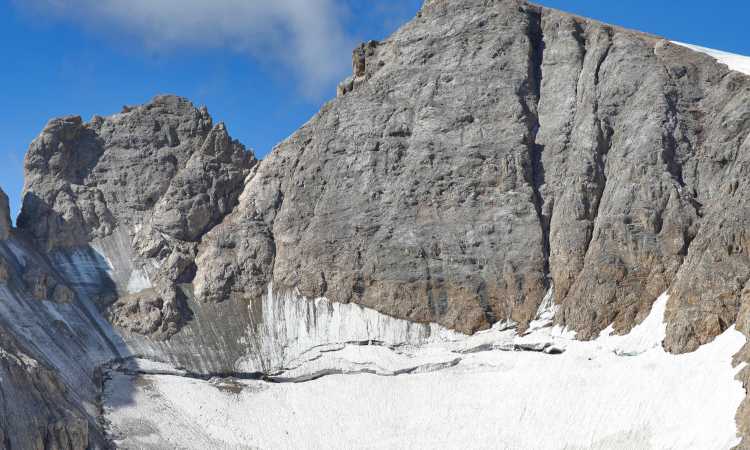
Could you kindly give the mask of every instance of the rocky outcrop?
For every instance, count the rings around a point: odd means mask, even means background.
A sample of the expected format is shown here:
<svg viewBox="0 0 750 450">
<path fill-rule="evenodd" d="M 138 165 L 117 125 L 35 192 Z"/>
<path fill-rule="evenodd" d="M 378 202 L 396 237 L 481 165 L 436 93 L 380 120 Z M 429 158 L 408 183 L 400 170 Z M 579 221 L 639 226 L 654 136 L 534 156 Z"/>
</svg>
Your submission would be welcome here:
<svg viewBox="0 0 750 450">
<path fill-rule="evenodd" d="M 103 308 L 120 296 L 125 298 L 113 308 L 112 317 L 117 317 L 116 323 L 131 329 L 160 331 L 170 335 L 176 325 L 185 322 L 185 315 L 169 301 L 147 301 L 150 313 L 166 318 L 165 327 L 133 325 L 142 321 L 140 310 L 144 300 L 127 297 L 144 289 L 158 288 L 162 292 L 176 292 L 176 285 L 191 281 L 195 271 L 194 259 L 202 236 L 232 210 L 242 189 L 245 177 L 255 162 L 254 155 L 230 137 L 223 123 L 214 126 L 206 108 L 197 109 L 187 100 L 173 96 L 160 96 L 144 106 L 125 108 L 121 113 L 107 118 L 96 116 L 88 123 L 83 123 L 79 116 L 51 120 L 36 140 L 32 143 L 25 160 L 26 177 L 23 208 L 17 225 L 40 246 L 53 253 L 62 253 L 93 245 L 105 245 L 113 241 L 124 242 L 115 252 L 129 261 L 111 260 L 115 272 L 127 271 L 126 278 L 104 288 L 99 298 Z M 150 310 L 160 304 L 158 312 Z"/>
<path fill-rule="evenodd" d="M 368 41 L 370 42 L 360 44 L 352 53 L 352 69 L 353 75 L 347 78 L 338 85 L 337 90 L 337 96 L 342 96 L 352 91 L 367 80 L 369 74 L 375 71 L 373 64 L 380 65 L 384 65 L 383 61 L 373 57 L 375 56 L 377 47 L 381 44 L 377 41 Z"/>
<path fill-rule="evenodd" d="M 230 138 L 223 123 L 214 126 L 206 108 L 197 109 L 187 100 L 173 96 L 162 96 L 143 106 L 125 109 L 122 113 L 106 118 L 96 116 L 88 123 L 83 123 L 79 116 L 51 120 L 27 152 L 25 163 L 26 176 L 23 207 L 18 227 L 29 233 L 41 245 L 49 249 L 87 245 L 95 239 L 109 236 L 116 227 L 142 228 L 148 226 L 149 232 L 185 242 L 194 242 L 232 208 L 248 170 L 254 163 L 254 156 L 240 144 Z M 146 234 L 138 240 L 146 240 L 152 236 Z"/>
<path fill-rule="evenodd" d="M 145 335 L 153 336 L 158 339 L 167 339 L 176 333 L 190 317 L 184 298 L 184 294 L 180 290 L 173 287 L 158 289 L 151 288 L 119 298 L 115 304 L 111 307 L 109 319 L 115 325 L 129 331 Z"/>
<path fill-rule="evenodd" d="M 28 290 L 34 299 L 39 300 L 50 300 L 64 305 L 72 302 L 74 295 L 73 291 L 64 284 L 55 278 L 49 271 L 42 267 L 38 266 L 28 266 L 24 271 L 22 276 Z"/>
<path fill-rule="evenodd" d="M 10 218 L 10 210 L 7 195 L 0 188 L 0 241 L 5 240 L 9 238 L 12 226 Z M 0 256 L 0 283 L 7 281 L 9 277 L 9 270 L 7 262 Z"/>
<path fill-rule="evenodd" d="M 97 430 L 89 431 L 90 424 L 85 411 L 68 398 L 69 392 L 59 379 L 57 373 L 23 351 L 15 340 L 7 331 L 0 327 L 0 376 L 2 380 L 0 391 L 0 442 L 5 449 L 41 449 L 77 450 L 89 448 L 95 448 L 104 443 L 100 434 L 96 440 Z"/>
<path fill-rule="evenodd" d="M 0 240 L 3 240 L 9 237 L 12 225 L 11 221 L 10 216 L 9 204 L 7 195 L 0 188 Z"/>
</svg>

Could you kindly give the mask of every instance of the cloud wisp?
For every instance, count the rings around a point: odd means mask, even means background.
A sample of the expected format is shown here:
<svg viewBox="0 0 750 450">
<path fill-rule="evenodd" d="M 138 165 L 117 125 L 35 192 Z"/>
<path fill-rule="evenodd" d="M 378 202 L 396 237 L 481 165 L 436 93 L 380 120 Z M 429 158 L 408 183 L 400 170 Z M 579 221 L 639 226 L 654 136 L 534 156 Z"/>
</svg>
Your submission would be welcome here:
<svg viewBox="0 0 750 450">
<path fill-rule="evenodd" d="M 335 0 L 180 0 L 26 0 L 17 4 L 31 12 L 92 27 L 99 32 L 110 34 L 114 32 L 141 40 L 144 46 L 153 50 L 227 48 L 250 55 L 260 62 L 278 65 L 296 77 L 302 93 L 312 97 L 321 95 L 323 89 L 348 71 L 349 55 L 355 40 L 347 33 L 345 25 L 346 13 Z"/>
</svg>

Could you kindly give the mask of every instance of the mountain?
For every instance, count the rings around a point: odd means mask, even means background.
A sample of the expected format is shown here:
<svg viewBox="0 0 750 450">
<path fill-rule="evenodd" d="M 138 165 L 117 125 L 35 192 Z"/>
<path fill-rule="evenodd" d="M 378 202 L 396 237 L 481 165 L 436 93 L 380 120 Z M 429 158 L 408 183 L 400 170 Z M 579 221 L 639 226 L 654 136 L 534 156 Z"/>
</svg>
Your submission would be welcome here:
<svg viewBox="0 0 750 450">
<path fill-rule="evenodd" d="M 5 195 L 0 196 L 0 339 L 3 383 L 1 436 L 8 448 L 195 447 L 237 448 L 313 445 L 307 438 L 318 430 L 338 430 L 317 437 L 335 446 L 367 445 L 370 438 L 388 445 L 479 446 L 609 448 L 621 447 L 746 448 L 750 419 L 743 385 L 749 382 L 748 360 L 750 249 L 745 230 L 749 211 L 750 77 L 721 64 L 747 62 L 515 0 L 426 0 L 416 17 L 383 42 L 365 42 L 353 51 L 353 73 L 314 117 L 260 162 L 203 108 L 177 96 L 162 96 L 109 117 L 52 119 L 32 143 L 25 158 L 24 202 L 15 230 L 10 228 Z M 313 417 L 296 429 L 302 438 L 270 422 L 214 424 L 217 415 L 234 409 L 278 418 Z M 533 411 L 530 421 L 478 443 L 476 432 L 517 417 L 521 410 Z M 332 408 L 345 408 L 355 419 L 349 435 L 324 414 Z M 539 398 L 527 383 L 568 387 L 573 397 L 550 388 Z M 368 399 L 379 411 L 359 411 L 358 396 L 372 388 Z M 615 405 L 627 418 L 597 424 Z M 293 392 L 311 403 L 282 406 Z M 439 401 L 451 395 L 445 384 L 456 387 L 458 405 Z M 316 403 L 337 388 L 344 396 Z M 441 437 L 428 437 L 431 427 L 445 427 Z M 479 410 L 487 417 L 463 424 Z M 550 423 L 565 413 L 575 420 Z"/>
</svg>

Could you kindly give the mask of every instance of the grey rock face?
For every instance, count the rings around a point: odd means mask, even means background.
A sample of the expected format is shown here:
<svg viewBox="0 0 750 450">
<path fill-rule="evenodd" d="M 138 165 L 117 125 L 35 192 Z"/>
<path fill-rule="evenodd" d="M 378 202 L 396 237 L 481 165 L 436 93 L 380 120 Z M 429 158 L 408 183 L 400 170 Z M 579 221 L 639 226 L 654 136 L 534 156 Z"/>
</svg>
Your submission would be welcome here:
<svg viewBox="0 0 750 450">
<path fill-rule="evenodd" d="M 140 309 L 130 303 L 143 304 L 126 295 L 155 285 L 163 292 L 175 292 L 177 283 L 191 282 L 195 270 L 193 262 L 201 236 L 232 210 L 241 191 L 245 177 L 255 162 L 254 155 L 230 137 L 224 124 L 214 125 L 205 108 L 197 109 L 187 100 L 173 96 L 162 96 L 143 106 L 125 108 L 122 113 L 107 118 L 95 117 L 85 124 L 78 116 L 51 120 L 31 145 L 25 161 L 27 175 L 24 192 L 24 203 L 18 226 L 41 246 L 51 251 L 79 248 L 117 236 L 125 236 L 131 260 L 128 265 L 146 268 L 141 276 L 145 281 L 134 287 L 121 282 L 100 297 L 106 303 L 119 296 L 125 297 L 112 313 L 118 323 L 129 329 L 150 330 L 169 335 L 182 319 L 170 301 L 147 302 L 150 308 L 161 305 L 157 315 L 165 320 L 164 327 L 126 324 L 142 321 Z M 136 316 L 128 320 L 128 313 Z"/>
<path fill-rule="evenodd" d="M 4 240 L 8 238 L 10 234 L 11 228 L 11 223 L 9 206 L 8 199 L 7 195 L 0 188 L 0 240 Z"/>
<path fill-rule="evenodd" d="M 693 104 L 691 96 L 707 86 L 686 81 L 681 85 L 670 76 L 678 64 L 687 72 L 707 66 L 705 74 L 692 74 L 691 80 L 717 77 L 720 69 L 701 56 L 654 38 L 550 12 L 542 15 L 542 31 L 545 44 L 539 121 L 540 127 L 536 142 L 541 148 L 541 162 L 546 179 L 541 188 L 543 217 L 549 221 L 550 271 L 562 309 L 559 321 L 577 330 L 582 338 L 594 337 L 611 322 L 619 333 L 627 331 L 647 313 L 653 300 L 670 286 L 697 228 L 695 191 L 686 186 L 682 166 L 693 148 L 697 128 L 686 109 Z"/>
<path fill-rule="evenodd" d="M 270 282 L 282 290 L 297 289 L 307 297 L 325 296 L 339 302 L 356 302 L 395 316 L 417 321 L 434 321 L 469 333 L 511 319 L 523 327 L 533 316 L 545 292 L 552 287 L 562 308 L 557 320 L 589 339 L 611 323 L 622 333 L 641 320 L 659 293 L 671 289 L 667 349 L 678 352 L 694 349 L 728 327 L 737 318 L 750 269 L 745 262 L 742 230 L 748 79 L 704 56 L 663 40 L 516 1 L 426 1 L 417 18 L 385 41 L 364 43 L 353 52 L 353 75 L 339 88 L 339 95 L 251 172 L 254 161 L 220 124 L 214 127 L 207 113 L 176 97 L 159 97 L 149 104 L 85 124 L 77 116 L 52 120 L 32 145 L 26 160 L 26 196 L 19 226 L 47 248 L 84 246 L 123 230 L 152 287 L 175 291 L 175 284 L 192 282 L 197 297 L 205 302 L 258 298 Z M 170 302 L 128 298 L 113 313 L 120 324 L 129 322 L 121 316 L 131 310 L 140 325 L 142 308 Z M 714 276 L 717 259 L 724 267 Z"/>
<path fill-rule="evenodd" d="M 354 81 L 353 89 L 325 106 L 306 126 L 276 148 L 251 177 L 236 211 L 208 235 L 199 253 L 196 286 L 221 279 L 227 293 L 257 292 L 272 281 L 277 288 L 296 288 L 307 297 L 325 296 L 339 302 L 354 301 L 392 315 L 418 321 L 436 321 L 469 333 L 509 317 L 522 323 L 532 318 L 546 290 L 543 232 L 535 205 L 535 165 L 531 148 L 533 125 L 526 120 L 526 110 L 537 108 L 531 34 L 539 15 L 527 6 L 488 19 L 483 8 L 466 9 L 459 14 L 427 6 L 421 17 L 384 42 L 364 45 L 354 52 Z M 197 295 L 214 290 L 197 288 Z"/>
<path fill-rule="evenodd" d="M 296 288 L 309 297 L 324 296 L 340 302 L 353 301 L 401 318 L 437 322 L 468 333 L 511 318 L 523 326 L 534 314 L 545 292 L 552 286 L 562 308 L 557 320 L 589 339 L 610 324 L 623 333 L 644 317 L 656 297 L 673 286 L 667 347 L 676 352 L 691 350 L 727 328 L 737 316 L 745 272 L 733 284 L 720 281 L 692 250 L 691 244 L 730 247 L 712 240 L 726 213 L 725 192 L 733 192 L 741 203 L 738 153 L 749 127 L 740 118 L 747 114 L 748 79 L 707 57 L 660 39 L 515 1 L 427 1 L 416 19 L 383 42 L 364 44 L 353 51 L 353 75 L 339 87 L 339 95 L 298 132 L 277 147 L 253 174 L 236 210 L 204 239 L 197 258 L 196 294 L 209 302 L 232 296 L 254 298 L 269 281 L 282 288 Z M 711 219 L 706 205 L 715 205 L 717 219 Z M 723 272 L 733 279 L 738 271 L 730 266 Z M 706 316 L 697 310 L 708 307 L 717 311 Z"/>
<path fill-rule="evenodd" d="M 0 375 L 3 381 L 2 386 L 3 394 L 0 398 L 0 409 L 3 419 L 0 425 L 0 440 L 4 448 L 36 450 L 43 449 L 76 450 L 94 447 L 95 441 L 91 439 L 87 417 L 68 397 L 67 389 L 59 380 L 55 372 L 24 352 L 12 336 L 0 327 Z"/>
<path fill-rule="evenodd" d="M 119 298 L 110 311 L 110 321 L 115 325 L 132 332 L 152 336 L 157 339 L 166 339 L 177 333 L 184 321 L 190 319 L 182 292 L 173 287 L 157 289 L 148 289 Z"/>
</svg>

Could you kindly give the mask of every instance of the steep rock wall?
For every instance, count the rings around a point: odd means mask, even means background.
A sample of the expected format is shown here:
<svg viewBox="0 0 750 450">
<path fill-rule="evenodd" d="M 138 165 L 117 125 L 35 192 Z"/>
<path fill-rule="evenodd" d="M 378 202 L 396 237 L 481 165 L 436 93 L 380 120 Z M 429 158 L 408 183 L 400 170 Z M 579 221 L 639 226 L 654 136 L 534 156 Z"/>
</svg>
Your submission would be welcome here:
<svg viewBox="0 0 750 450">
<path fill-rule="evenodd" d="M 199 302 L 247 301 L 260 298 L 269 284 L 307 297 L 359 303 L 395 317 L 441 324 L 468 334 L 508 319 L 525 328 L 552 284 L 561 309 L 556 319 L 588 340 L 611 323 L 621 333 L 640 321 L 660 292 L 671 290 L 666 348 L 675 352 L 692 351 L 734 323 L 741 308 L 744 285 L 750 275 L 743 231 L 748 102 L 748 78 L 704 55 L 664 40 L 516 1 L 427 1 L 416 18 L 385 41 L 362 44 L 353 54 L 353 76 L 342 84 L 337 97 L 258 165 L 207 114 L 182 99 L 168 96 L 85 125 L 75 116 L 52 121 L 32 145 L 26 160 L 26 194 L 19 227 L 52 252 L 115 241 L 132 257 L 114 264 L 115 290 L 99 302 L 111 306 L 111 320 L 127 331 L 169 338 L 191 319 L 181 285 L 190 285 Z"/>
<path fill-rule="evenodd" d="M 610 324 L 623 333 L 641 320 L 658 294 L 671 288 L 667 348 L 676 352 L 690 351 L 730 326 L 738 316 L 747 250 L 737 235 L 743 203 L 742 150 L 748 131 L 748 77 L 730 70 L 707 56 L 658 38 L 514 1 L 427 1 L 417 18 L 383 42 L 371 42 L 354 50 L 354 75 L 341 86 L 338 96 L 289 139 L 281 143 L 249 179 L 237 209 L 203 239 L 197 259 L 196 295 L 206 301 L 259 296 L 267 284 L 300 290 L 305 296 L 360 303 L 391 315 L 417 321 L 432 321 L 469 333 L 498 321 L 512 319 L 523 327 L 531 319 L 548 287 L 553 284 L 562 308 L 557 320 L 589 339 Z M 718 278 L 704 254 L 707 246 L 716 246 L 726 267 Z"/>
<path fill-rule="evenodd" d="M 10 226 L 7 202 L 0 201 L 0 223 L 6 222 L 5 232 L 0 238 L 0 381 L 0 448 L 27 450 L 52 449 L 69 450 L 105 448 L 106 443 L 98 422 L 97 404 L 98 384 L 95 374 L 98 365 L 115 357 L 106 341 L 97 336 L 96 327 L 79 307 L 74 295 L 52 268 L 45 264 L 44 259 L 15 235 Z M 5 200 L 5 194 L 0 189 L 0 200 Z"/>
</svg>

